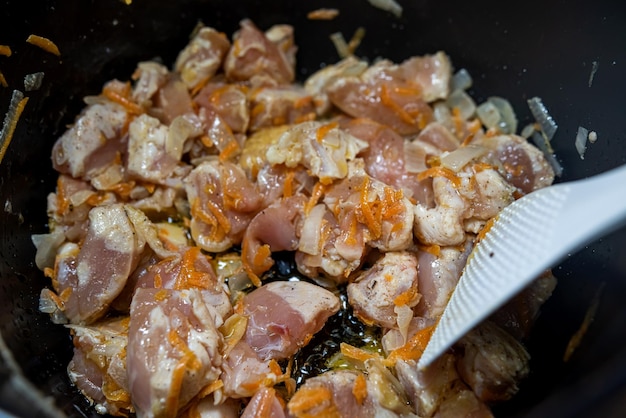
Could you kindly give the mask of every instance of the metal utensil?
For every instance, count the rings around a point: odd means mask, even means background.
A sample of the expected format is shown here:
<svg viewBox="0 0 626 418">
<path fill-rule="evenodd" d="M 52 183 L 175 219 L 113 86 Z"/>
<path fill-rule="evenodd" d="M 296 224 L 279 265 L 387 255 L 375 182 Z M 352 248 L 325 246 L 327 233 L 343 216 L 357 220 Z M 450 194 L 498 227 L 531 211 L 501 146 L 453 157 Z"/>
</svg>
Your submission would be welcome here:
<svg viewBox="0 0 626 418">
<path fill-rule="evenodd" d="M 418 364 L 418 368 L 424 368 L 447 350 L 460 338 L 521 290 L 540 274 L 583 246 L 623 225 L 626 220 L 626 165 L 608 172 L 578 181 L 557 184 L 531 193 L 517 200 L 503 210 L 483 239 L 477 244 L 440 320 Z"/>
</svg>

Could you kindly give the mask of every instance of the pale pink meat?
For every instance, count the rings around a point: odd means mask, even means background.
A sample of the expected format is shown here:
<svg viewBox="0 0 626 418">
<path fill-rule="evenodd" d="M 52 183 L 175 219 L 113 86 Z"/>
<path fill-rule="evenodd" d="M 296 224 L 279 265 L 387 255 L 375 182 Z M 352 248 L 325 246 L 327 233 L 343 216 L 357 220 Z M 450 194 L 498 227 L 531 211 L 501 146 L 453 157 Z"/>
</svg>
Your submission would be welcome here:
<svg viewBox="0 0 626 418">
<path fill-rule="evenodd" d="M 316 117 L 313 100 L 306 90 L 298 86 L 278 86 L 276 87 L 267 87 L 254 90 L 250 96 L 250 113 L 251 117 L 250 124 L 250 130 L 255 131 L 265 127 L 285 125 L 286 124 L 295 124 L 307 121 L 314 120 Z"/>
<path fill-rule="evenodd" d="M 280 251 L 293 251 L 298 249 L 300 224 L 304 215 L 303 209 L 307 199 L 302 193 L 287 198 L 283 198 L 263 209 L 251 220 L 243 235 L 242 244 L 242 259 L 250 268 L 255 275 L 259 276 L 270 268 L 273 264 L 271 257 L 271 252 Z M 263 248 L 263 252 L 259 251 Z"/>
<path fill-rule="evenodd" d="M 159 63 L 151 61 L 147 61 L 139 63 L 132 77 L 135 81 L 132 93 L 132 97 L 135 102 L 141 105 L 151 105 L 150 101 L 156 92 L 164 85 L 167 80 L 168 70 L 165 66 Z"/>
<path fill-rule="evenodd" d="M 460 248 L 454 247 L 447 247 L 441 248 L 439 254 L 435 255 L 427 251 L 418 251 L 418 288 L 422 297 L 415 309 L 416 315 L 431 318 L 437 318 L 442 314 L 452 292 L 456 286 L 463 270 L 472 247 L 471 241 L 468 241 L 465 246 Z"/>
<path fill-rule="evenodd" d="M 116 148 L 123 130 L 128 120 L 128 115 L 123 107 L 114 103 L 105 101 L 105 102 L 91 105 L 85 108 L 77 118 L 73 126 L 66 131 L 54 144 L 52 152 L 52 161 L 54 169 L 61 173 L 65 173 L 75 177 L 84 176 L 92 166 L 88 164 L 89 160 L 110 142 L 114 142 Z"/>
<path fill-rule="evenodd" d="M 236 81 L 245 81 L 257 77 L 267 77 L 279 84 L 286 84 L 293 81 L 295 74 L 291 53 L 289 49 L 285 50 L 285 39 L 281 37 L 277 39 L 277 43 L 273 42 L 248 19 L 240 21 L 240 30 L 233 36 L 233 43 L 225 59 L 224 70 L 228 79 Z"/>
<path fill-rule="evenodd" d="M 119 414 L 123 415 L 132 412 L 133 408 L 129 398 L 126 370 L 126 351 L 128 339 L 128 331 L 129 317 L 113 318 L 88 326 L 69 325 L 73 332 L 74 355 L 68 366 L 68 373 L 72 381 L 78 389 L 94 402 L 96 411 L 100 413 Z"/>
<path fill-rule="evenodd" d="M 283 403 L 277 394 L 274 388 L 261 387 L 250 400 L 246 407 L 241 415 L 241 418 L 253 418 L 257 417 L 280 418 L 285 418 L 287 415 Z"/>
<path fill-rule="evenodd" d="M 245 340 L 263 360 L 289 358 L 299 349 L 308 343 L 309 339 L 322 328 L 328 318 L 339 310 L 339 299 L 331 292 L 319 286 L 302 281 L 293 282 L 271 282 L 255 290 L 244 297 L 243 302 L 244 312 L 248 317 L 248 327 L 246 331 Z"/>
<path fill-rule="evenodd" d="M 250 120 L 250 112 L 248 99 L 245 86 L 234 84 L 228 84 L 221 82 L 209 82 L 194 98 L 194 102 L 205 108 L 209 108 L 216 112 L 232 131 L 243 133 L 247 131 Z"/>
<path fill-rule="evenodd" d="M 463 337 L 457 344 L 462 353 L 457 359 L 457 368 L 464 381 L 468 384 L 479 399 L 486 402 L 509 400 L 519 389 L 518 383 L 528 375 L 530 355 L 522 345 L 513 337 L 501 328 L 490 321 L 485 321 Z"/>
<path fill-rule="evenodd" d="M 387 328 L 398 327 L 398 315 L 396 307 L 405 305 L 411 308 L 419 302 L 417 267 L 417 259 L 415 255 L 409 252 L 387 252 L 373 266 L 359 275 L 347 287 L 348 300 L 358 318 L 367 324 L 374 324 L 380 327 Z"/>
<path fill-rule="evenodd" d="M 77 254 L 62 255 L 56 278 L 57 286 L 56 290 L 59 295 L 69 294 L 65 298 L 65 314 L 72 323 L 83 324 L 92 323 L 104 314 L 113 300 L 121 293 L 129 276 L 136 266 L 145 243 L 138 236 L 122 205 L 116 205 L 95 207 L 89 212 L 89 229 L 85 240 Z"/>
<path fill-rule="evenodd" d="M 208 251 L 217 252 L 223 251 L 235 244 L 239 244 L 249 223 L 261 208 L 262 198 L 253 183 L 249 181 L 240 166 L 227 162 L 222 163 L 217 160 L 209 160 L 196 167 L 185 179 L 185 187 L 191 210 L 192 217 L 190 227 L 192 236 L 199 247 Z"/>
<path fill-rule="evenodd" d="M 448 56 L 444 52 L 440 51 L 434 54 L 415 57 L 410 58 L 401 63 L 399 67 L 402 71 L 404 79 L 419 86 L 423 99 L 427 102 L 432 102 L 439 99 L 444 99 L 448 97 L 450 83 L 452 75 L 452 65 Z"/>
<path fill-rule="evenodd" d="M 186 47 L 179 53 L 174 66 L 175 70 L 180 73 L 181 79 L 190 90 L 201 84 L 208 81 L 217 71 L 221 67 L 223 59 L 230 47 L 230 43 L 225 34 L 208 27 L 202 27 L 197 32 Z"/>
<path fill-rule="evenodd" d="M 191 400 L 201 389 L 215 381 L 220 375 L 222 337 L 217 329 L 221 324 L 221 319 L 212 307 L 206 303 L 200 291 L 194 289 L 186 290 L 150 289 L 138 288 L 131 304 L 127 357 L 127 368 L 129 389 L 138 417 L 173 416 Z"/>
</svg>

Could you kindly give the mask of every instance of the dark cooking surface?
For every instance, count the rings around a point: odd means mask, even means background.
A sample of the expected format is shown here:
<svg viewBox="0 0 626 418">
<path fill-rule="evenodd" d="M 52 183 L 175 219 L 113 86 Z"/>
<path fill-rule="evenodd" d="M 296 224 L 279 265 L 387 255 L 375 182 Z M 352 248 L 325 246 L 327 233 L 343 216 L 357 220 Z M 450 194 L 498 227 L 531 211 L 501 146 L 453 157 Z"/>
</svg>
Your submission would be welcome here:
<svg viewBox="0 0 626 418">
<path fill-rule="evenodd" d="M 9 83 L 9 88 L 0 87 L 0 116 L 6 111 L 13 89 L 23 90 L 22 76 L 38 71 L 46 72 L 41 90 L 26 94 L 30 97 L 0 171 L 0 332 L 28 379 L 45 394 L 53 394 L 60 409 L 73 416 L 96 415 L 86 411 L 86 402 L 70 388 L 64 370 L 72 352 L 67 332 L 37 312 L 38 292 L 48 282 L 35 267 L 30 234 L 46 232 L 45 195 L 54 188 L 56 174 L 51 170 L 49 157 L 51 145 L 82 106 L 82 96 L 99 92 L 103 83 L 112 78 L 128 79 L 138 61 L 160 56 L 169 66 L 198 20 L 230 35 L 243 17 L 251 17 L 261 29 L 277 22 L 295 25 L 300 79 L 338 57 L 327 35 L 340 29 L 348 39 L 358 26 L 366 27 L 366 36 L 356 54 L 371 59 L 381 56 L 398 61 L 410 56 L 446 50 L 456 68 L 467 68 L 474 79 L 473 95 L 478 102 L 493 94 L 510 99 L 523 127 L 530 117 L 524 100 L 540 95 L 559 126 L 553 146 L 565 169 L 563 180 L 582 178 L 626 163 L 626 124 L 624 120 L 626 89 L 626 6 L 619 1 L 525 1 L 513 6 L 501 1 L 467 2 L 452 6 L 450 2 L 417 0 L 400 2 L 406 8 L 400 20 L 368 5 L 365 0 L 337 1 L 342 14 L 331 22 L 306 21 L 306 12 L 322 6 L 333 6 L 331 1 L 213 1 L 134 1 L 130 7 L 119 0 L 5 1 L 0 1 L 0 44 L 11 45 L 13 57 L 0 57 L 0 69 Z M 622 229 L 571 257 L 554 271 L 561 283 L 546 305 L 529 344 L 532 372 L 514 401 L 495 409 L 497 416 L 626 416 L 626 230 Z M 569 337 L 575 332 L 601 283 L 605 283 L 595 321 L 570 362 L 563 365 L 562 356 Z M 0 388 L 0 407 L 27 416 L 42 416 L 21 398 L 7 396 L 7 387 Z M 579 124 L 598 133 L 598 142 L 589 146 L 583 162 L 573 146 Z M 24 42 L 30 32 L 45 36 L 56 42 L 62 53 L 60 59 Z M 589 82 L 593 62 L 600 64 L 590 87 Z M 6 369 L 0 362 L 0 377 L 7 377 Z"/>
</svg>

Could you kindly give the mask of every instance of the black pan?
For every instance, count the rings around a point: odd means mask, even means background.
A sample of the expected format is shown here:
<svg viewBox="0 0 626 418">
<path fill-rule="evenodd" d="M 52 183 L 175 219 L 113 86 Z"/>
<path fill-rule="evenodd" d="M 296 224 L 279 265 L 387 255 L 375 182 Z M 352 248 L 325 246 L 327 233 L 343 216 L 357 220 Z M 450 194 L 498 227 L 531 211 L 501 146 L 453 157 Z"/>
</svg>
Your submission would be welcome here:
<svg viewBox="0 0 626 418">
<path fill-rule="evenodd" d="M 466 68 L 475 79 L 471 93 L 478 103 L 494 94 L 510 99 L 523 126 L 532 119 L 525 100 L 539 95 L 559 126 L 553 145 L 564 170 L 559 181 L 576 180 L 626 163 L 626 6 L 620 1 L 565 1 L 485 2 L 401 1 L 404 11 L 401 19 L 370 6 L 366 0 L 321 1 L 199 0 L 133 0 L 130 6 L 119 0 L 85 0 L 33 1 L 3 0 L 0 4 L 0 44 L 12 46 L 12 57 L 0 56 L 0 69 L 10 86 L 0 88 L 0 116 L 6 112 L 14 89 L 24 91 L 23 76 L 42 70 L 45 74 L 40 90 L 25 93 L 30 97 L 0 168 L 0 330 L 5 347 L 0 365 L 0 408 L 20 416 L 96 416 L 69 383 L 64 371 L 72 353 L 68 332 L 38 312 L 38 293 L 48 282 L 35 266 L 30 234 L 46 232 L 45 196 L 55 187 L 56 173 L 51 169 L 50 152 L 53 143 L 82 107 L 82 96 L 99 92 L 104 82 L 112 78 L 128 79 L 138 61 L 159 57 L 170 65 L 199 20 L 230 35 L 243 17 L 250 17 L 262 30 L 277 22 L 295 25 L 300 80 L 324 64 L 337 61 L 336 52 L 327 35 L 340 29 L 347 38 L 361 25 L 367 33 L 356 54 L 369 59 L 385 57 L 398 62 L 410 56 L 446 50 L 457 69 Z M 494 409 L 497 417 L 589 417 L 626 416 L 626 229 L 622 229 L 574 254 L 554 270 L 560 282 L 552 298 L 546 304 L 528 343 L 532 358 L 532 372 L 513 401 Z M 598 290 L 602 289 L 595 318 L 569 362 L 562 361 L 569 338 L 578 329 Z M 590 145 L 582 161 L 573 144 L 579 125 L 598 132 L 597 143 Z M 32 33 L 48 37 L 57 44 L 62 54 L 58 58 L 24 41 Z M 318 7 L 339 7 L 341 15 L 333 21 L 308 21 L 305 13 Z M 43 394 L 43 410 L 31 399 Z"/>
</svg>

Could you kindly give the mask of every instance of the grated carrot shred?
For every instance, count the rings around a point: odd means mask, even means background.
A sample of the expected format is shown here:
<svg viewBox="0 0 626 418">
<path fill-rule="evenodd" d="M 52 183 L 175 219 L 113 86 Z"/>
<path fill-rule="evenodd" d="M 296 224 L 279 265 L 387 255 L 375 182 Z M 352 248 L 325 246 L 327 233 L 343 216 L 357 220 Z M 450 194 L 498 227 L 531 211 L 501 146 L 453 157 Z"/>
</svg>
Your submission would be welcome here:
<svg viewBox="0 0 626 418">
<path fill-rule="evenodd" d="M 402 306 L 407 305 L 418 297 L 417 287 L 415 286 L 411 286 L 410 288 L 403 292 L 395 298 L 394 299 L 394 305 L 398 306 Z"/>
<path fill-rule="evenodd" d="M 233 140 L 228 143 L 220 153 L 219 156 L 219 160 L 222 162 L 226 161 L 231 159 L 239 153 L 241 149 L 240 148 L 239 144 L 234 140 Z"/>
<path fill-rule="evenodd" d="M 0 70 L 0 85 L 2 85 L 4 87 L 8 87 L 8 84 L 5 77 Z"/>
<path fill-rule="evenodd" d="M 314 186 L 310 198 L 307 202 L 304 207 L 304 211 L 305 215 L 308 215 L 312 209 L 316 206 L 319 200 L 324 193 L 326 188 L 326 186 L 320 182 L 317 182 Z"/>
<path fill-rule="evenodd" d="M 345 357 L 363 362 L 367 360 L 375 358 L 379 359 L 380 355 L 356 347 L 344 342 L 340 343 L 340 351 Z"/>
<path fill-rule="evenodd" d="M 294 187 L 295 171 L 293 170 L 288 170 L 285 179 L 283 189 L 283 196 L 286 198 L 293 196 L 294 192 Z"/>
<path fill-rule="evenodd" d="M 487 221 L 485 225 L 479 232 L 476 237 L 475 242 L 476 244 L 484 239 L 486 235 L 492 227 L 494 224 L 498 216 L 494 216 Z"/>
<path fill-rule="evenodd" d="M 139 105 L 133 102 L 130 98 L 123 95 L 108 86 L 105 86 L 102 93 L 104 97 L 114 102 L 119 104 L 125 108 L 129 113 L 137 115 L 144 113 L 144 109 Z"/>
<path fill-rule="evenodd" d="M 435 324 L 419 331 L 402 346 L 392 351 L 384 362 L 385 365 L 392 366 L 399 360 L 419 360 L 429 341 L 435 328 Z"/>
<path fill-rule="evenodd" d="M 367 396 L 367 383 L 364 374 L 359 374 L 355 380 L 353 388 L 352 393 L 356 400 L 359 405 L 362 405 Z"/>
<path fill-rule="evenodd" d="M 338 418 L 340 415 L 334 402 L 332 393 L 330 389 L 326 387 L 308 387 L 304 386 L 299 389 L 288 403 L 288 408 L 290 413 L 297 418 L 310 418 L 322 416 L 328 418 Z"/>
<path fill-rule="evenodd" d="M 414 125 L 417 123 L 415 119 L 392 99 L 390 96 L 386 85 L 382 83 L 380 95 L 381 103 L 385 106 L 389 108 L 393 111 L 399 116 L 402 121 L 410 125 Z"/>
<path fill-rule="evenodd" d="M 209 395 L 222 388 L 224 385 L 223 381 L 221 379 L 217 379 L 217 380 L 207 385 L 198 393 L 197 398 L 201 399 Z"/>
<path fill-rule="evenodd" d="M 57 56 L 60 56 L 60 51 L 56 44 L 49 39 L 35 34 L 30 34 L 26 40 L 26 42 L 36 46 L 44 50 Z"/>
<path fill-rule="evenodd" d="M 335 121 L 330 123 L 323 125 L 317 129 L 316 134 L 316 139 L 318 143 L 321 143 L 325 137 L 330 131 L 338 126 L 338 122 Z"/>
<path fill-rule="evenodd" d="M 307 19 L 314 20 L 331 20 L 339 15 L 339 10 L 334 8 L 320 8 L 307 13 Z"/>
<path fill-rule="evenodd" d="M 430 245 L 420 245 L 418 246 L 419 250 L 427 252 L 435 256 L 440 256 L 441 254 L 441 247 L 437 244 L 434 244 Z"/>
<path fill-rule="evenodd" d="M 451 170 L 441 166 L 435 166 L 427 169 L 419 173 L 417 176 L 418 182 L 428 178 L 440 177 L 444 177 L 451 181 L 455 187 L 460 187 L 461 183 L 461 179 Z"/>
<path fill-rule="evenodd" d="M 183 255 L 181 262 L 181 269 L 176 279 L 175 289 L 186 289 L 193 288 L 208 289 L 210 286 L 210 278 L 209 274 L 198 271 L 195 267 L 195 260 L 199 257 L 205 256 L 201 252 L 199 247 L 190 247 Z"/>
<path fill-rule="evenodd" d="M 0 45 L 0 55 L 6 56 L 9 57 L 12 55 L 12 51 L 9 45 Z"/>
</svg>

